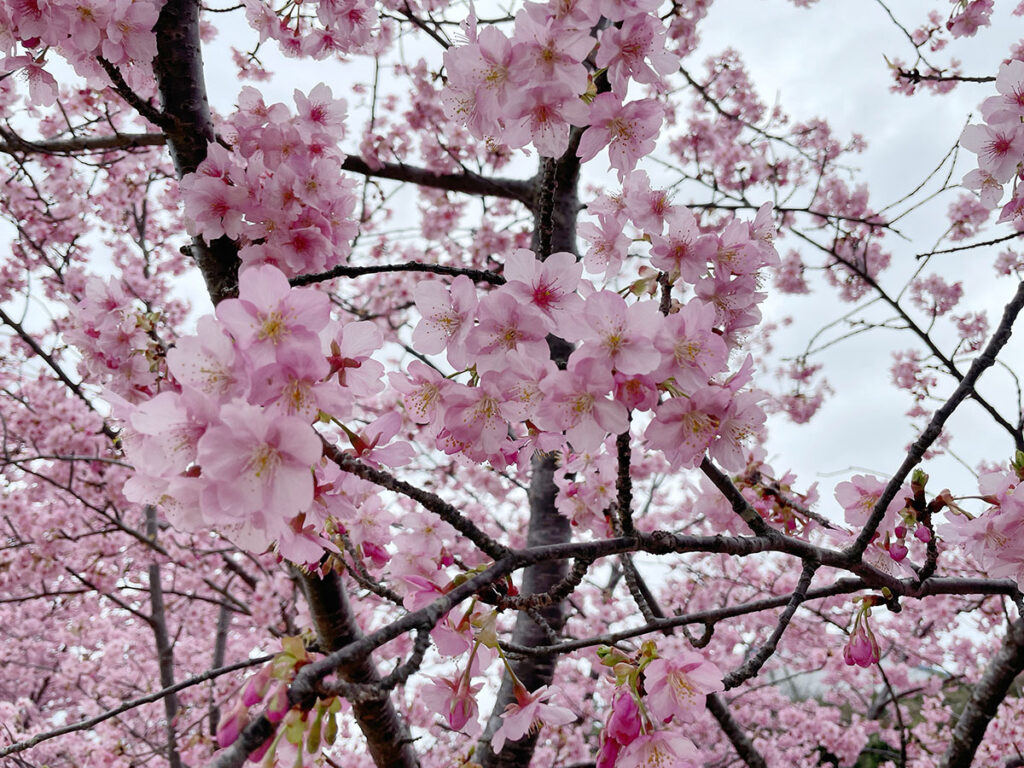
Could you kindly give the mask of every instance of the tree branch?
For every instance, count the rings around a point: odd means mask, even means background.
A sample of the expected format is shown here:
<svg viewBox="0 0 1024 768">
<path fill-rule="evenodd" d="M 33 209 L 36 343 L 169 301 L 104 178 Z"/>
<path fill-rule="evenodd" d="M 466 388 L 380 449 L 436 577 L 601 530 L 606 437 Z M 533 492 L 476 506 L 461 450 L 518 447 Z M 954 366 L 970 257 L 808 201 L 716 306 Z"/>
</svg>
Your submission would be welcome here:
<svg viewBox="0 0 1024 768">
<path fill-rule="evenodd" d="M 386 472 L 367 465 L 324 440 L 324 454 L 341 469 L 371 482 L 381 487 L 403 495 L 414 500 L 452 526 L 470 540 L 483 552 L 495 560 L 501 559 L 508 553 L 508 549 L 494 540 L 454 507 L 438 496 L 401 480 Z"/>
<path fill-rule="evenodd" d="M 28 140 L 5 128 L 0 128 L 0 152 L 8 154 L 30 154 L 65 155 L 102 153 L 115 150 L 125 150 L 154 147 L 163 147 L 166 143 L 166 136 L 161 132 L 131 133 L 118 133 L 107 135 L 42 139 Z"/>
<path fill-rule="evenodd" d="M 926 428 L 912 445 L 900 467 L 892 477 L 875 505 L 871 515 L 855 541 L 845 553 L 852 559 L 859 559 L 869 544 L 889 505 L 912 470 L 922 459 L 926 451 L 939 436 L 945 423 L 961 403 L 974 392 L 974 386 L 983 372 L 993 365 L 999 353 L 1010 339 L 1014 322 L 1024 306 L 1024 281 L 1019 286 L 1014 296 L 1006 306 L 999 325 L 983 351 L 972 363 L 970 368 L 948 400 L 935 413 Z"/>
<path fill-rule="evenodd" d="M 408 728 L 395 709 L 389 695 L 378 697 L 356 697 L 350 700 L 355 718 L 365 738 L 370 755 L 378 768 L 417 768 L 419 764 Z M 320 645 L 325 650 L 336 651 L 365 637 L 354 619 L 345 588 L 337 572 L 332 569 L 322 577 L 304 572 L 298 572 L 298 580 L 309 605 Z M 368 654 L 339 664 L 335 670 L 344 681 L 361 685 L 379 685 L 382 679 Z"/>
<path fill-rule="evenodd" d="M 1017 675 L 1024 671 L 1024 619 L 1018 619 L 1009 625 L 1003 644 L 974 688 L 954 728 L 950 744 L 942 762 L 942 768 L 970 768 L 975 755 L 990 721 L 995 717 L 1000 705 Z"/>
<path fill-rule="evenodd" d="M 749 768 L 768 768 L 767 764 L 740 723 L 735 719 L 729 710 L 724 698 L 717 693 L 713 692 L 707 695 L 706 700 L 708 709 L 718 722 L 723 732 L 736 750 L 737 754 Z"/>
<path fill-rule="evenodd" d="M 401 163 L 377 163 L 371 165 L 358 156 L 347 156 L 341 166 L 344 170 L 370 177 L 394 180 L 413 183 L 420 186 L 473 195 L 496 197 L 518 200 L 528 206 L 533 204 L 533 185 L 531 181 L 503 178 L 491 178 L 473 173 L 469 171 L 455 174 L 438 174 L 430 170 Z"/>
<path fill-rule="evenodd" d="M 420 272 L 454 276 L 466 275 L 476 282 L 484 282 L 496 285 L 502 285 L 506 282 L 504 277 L 490 271 L 424 263 L 410 262 L 403 264 L 358 266 L 341 265 L 321 273 L 302 275 L 290 279 L 291 286 L 300 286 L 322 282 L 339 277 L 356 277 L 371 274 L 410 272 Z"/>
<path fill-rule="evenodd" d="M 167 626 L 160 567 L 158 563 L 152 562 L 148 568 L 151 615 L 150 625 L 153 631 L 157 649 L 159 673 L 161 684 L 166 690 L 174 685 L 174 661 L 173 648 L 170 642 Z M 166 718 L 167 758 L 170 768 L 181 768 L 182 762 L 177 746 L 175 730 L 175 720 L 180 706 L 176 693 L 172 692 L 163 698 Z M 155 542 L 158 532 L 156 510 L 153 505 L 146 505 L 144 509 L 146 520 L 146 532 L 148 537 Z"/>
<path fill-rule="evenodd" d="M 68 734 L 84 730 L 90 730 L 100 723 L 143 705 L 161 700 L 165 697 L 199 684 L 225 675 L 265 663 L 272 660 L 274 656 L 261 656 L 218 668 L 187 678 L 167 688 L 127 701 L 116 707 L 91 718 L 66 725 L 32 737 L 28 740 L 0 748 L 0 759 L 32 748 L 43 742 Z"/>
</svg>

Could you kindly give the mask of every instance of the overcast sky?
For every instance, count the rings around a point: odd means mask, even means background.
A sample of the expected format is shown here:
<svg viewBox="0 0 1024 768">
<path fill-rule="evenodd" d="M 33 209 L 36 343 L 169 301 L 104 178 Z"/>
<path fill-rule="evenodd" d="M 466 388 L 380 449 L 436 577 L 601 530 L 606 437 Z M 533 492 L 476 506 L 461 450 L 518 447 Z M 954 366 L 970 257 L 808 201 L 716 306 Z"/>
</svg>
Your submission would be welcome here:
<svg viewBox="0 0 1024 768">
<path fill-rule="evenodd" d="M 909 97 L 888 92 L 891 81 L 883 54 L 912 61 L 912 50 L 904 34 L 892 24 L 881 4 L 867 0 L 824 0 L 811 9 L 800 9 L 780 0 L 716 0 L 703 29 L 703 49 L 709 52 L 731 46 L 742 51 L 758 88 L 767 101 L 778 100 L 793 118 L 826 117 L 842 139 L 856 131 L 868 140 L 868 150 L 856 160 L 876 208 L 901 197 L 926 176 L 957 139 L 969 115 L 985 97 L 995 93 L 993 84 L 966 84 L 942 97 L 924 93 Z M 797 468 L 802 476 L 821 479 L 823 495 L 854 466 L 889 474 L 900 464 L 902 448 L 916 435 L 904 413 L 910 404 L 908 397 L 890 392 L 890 350 L 917 347 L 908 334 L 878 331 L 840 345 L 823 357 L 837 393 L 809 427 L 793 428 L 773 422 L 772 454 L 778 457 L 776 469 Z M 966 296 L 962 309 L 988 306 L 993 324 L 1016 286 L 1008 277 L 997 281 L 992 266 L 998 247 L 936 257 L 926 272 L 939 272 L 949 281 L 964 280 Z M 965 75 L 992 75 L 1012 43 L 1024 37 L 1024 20 L 1009 15 L 1010 4 L 1002 3 L 990 27 L 971 40 L 957 40 L 931 59 L 945 64 L 952 55 L 962 60 Z M 888 237 L 885 248 L 894 254 L 887 285 L 894 286 L 917 265 L 913 254 L 928 250 L 947 224 L 944 210 L 959 193 L 947 193 L 933 205 L 913 215 L 902 226 L 911 242 Z M 955 450 L 970 463 L 1009 455 L 1013 445 L 991 427 L 991 419 L 976 406 L 968 402 L 951 422 Z M 806 336 L 808 317 L 834 318 L 842 309 L 828 301 L 788 297 L 770 303 L 769 316 L 794 315 L 794 330 L 779 339 L 797 347 Z M 971 475 L 950 459 L 928 462 L 936 491 L 947 485 L 957 492 L 971 493 Z M 1015 405 L 1010 378 L 1000 371 L 990 371 L 980 388 L 998 398 L 1004 414 L 1013 422 Z M 949 4 L 906 0 L 891 3 L 892 11 L 911 30 L 926 19 L 928 9 Z M 954 180 L 968 170 L 975 156 L 965 152 Z M 1010 230 L 989 225 L 985 234 L 990 238 Z M 1021 361 L 1021 344 L 1005 359 Z"/>
</svg>

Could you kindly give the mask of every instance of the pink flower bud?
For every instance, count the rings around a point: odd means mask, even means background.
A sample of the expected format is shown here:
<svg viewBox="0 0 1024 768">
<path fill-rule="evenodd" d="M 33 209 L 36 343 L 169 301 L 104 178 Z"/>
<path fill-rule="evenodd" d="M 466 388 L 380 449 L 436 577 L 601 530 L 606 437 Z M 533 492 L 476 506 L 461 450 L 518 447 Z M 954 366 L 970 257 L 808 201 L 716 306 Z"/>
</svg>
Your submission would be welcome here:
<svg viewBox="0 0 1024 768">
<path fill-rule="evenodd" d="M 620 690 L 613 701 L 611 716 L 606 727 L 606 733 L 608 737 L 624 745 L 633 741 L 640 733 L 641 725 L 639 709 L 635 700 L 631 693 L 625 690 Z"/>
<path fill-rule="evenodd" d="M 375 566 L 379 567 L 385 565 L 388 561 L 390 556 L 384 548 L 372 542 L 364 541 L 361 544 L 363 555 L 371 560 Z"/>
<path fill-rule="evenodd" d="M 930 530 L 927 527 L 923 526 L 918 526 L 914 532 L 915 537 L 920 541 L 927 544 L 932 538 Z"/>
<path fill-rule="evenodd" d="M 242 729 L 248 723 L 249 719 L 247 711 L 244 706 L 239 705 L 225 718 L 220 723 L 217 731 L 216 738 L 218 746 L 223 749 L 234 743 L 238 738 Z"/>
<path fill-rule="evenodd" d="M 596 768 L 613 768 L 622 746 L 619 742 L 614 739 L 608 737 L 607 732 L 602 735 L 600 747 L 596 762 Z"/>
<path fill-rule="evenodd" d="M 894 530 L 896 535 L 898 539 L 904 539 L 906 535 L 907 531 L 906 527 L 903 525 L 897 525 Z"/>
<path fill-rule="evenodd" d="M 267 718 L 271 723 L 276 724 L 282 720 L 291 708 L 291 705 L 288 699 L 288 687 L 286 683 L 281 683 L 275 690 L 268 701 L 265 713 Z"/>
<path fill-rule="evenodd" d="M 248 680 L 242 696 L 242 702 L 245 707 L 250 707 L 262 701 L 269 687 L 271 680 L 271 669 L 270 665 L 266 665 Z"/>
<path fill-rule="evenodd" d="M 879 660 L 879 650 L 876 643 L 865 631 L 862 627 L 858 627 L 845 647 L 843 653 L 846 664 L 850 666 L 856 665 L 865 668 Z"/>
<path fill-rule="evenodd" d="M 248 756 L 248 761 L 254 763 L 259 763 L 274 742 L 274 738 L 272 734 L 270 737 L 253 752 Z"/>
<path fill-rule="evenodd" d="M 899 562 L 903 560 L 908 553 L 908 548 L 902 544 L 898 543 L 891 543 L 888 549 L 890 556 L 894 561 Z"/>
</svg>

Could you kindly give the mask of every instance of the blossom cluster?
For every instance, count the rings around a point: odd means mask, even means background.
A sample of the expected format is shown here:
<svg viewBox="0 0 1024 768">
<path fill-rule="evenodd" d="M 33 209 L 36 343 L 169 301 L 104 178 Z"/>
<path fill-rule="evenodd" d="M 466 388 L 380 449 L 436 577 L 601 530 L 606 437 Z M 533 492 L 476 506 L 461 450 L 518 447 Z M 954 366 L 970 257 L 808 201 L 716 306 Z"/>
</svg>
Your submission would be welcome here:
<svg viewBox="0 0 1024 768">
<path fill-rule="evenodd" d="M 156 36 L 153 30 L 163 2 L 150 0 L 59 0 L 55 2 L 23 2 L 4 0 L 0 5 L 0 41 L 0 74 L 22 70 L 28 82 L 32 101 L 45 105 L 53 104 L 57 95 L 57 82 L 46 68 L 46 59 L 51 48 L 63 55 L 79 75 L 87 79 L 94 87 L 104 87 L 110 83 L 99 59 L 122 68 L 127 81 L 144 92 L 152 88 L 151 62 L 156 53 Z M 15 40 L 22 50 L 18 52 Z"/>
<path fill-rule="evenodd" d="M 903 563 L 908 553 L 908 535 L 912 534 L 919 542 L 926 543 L 931 539 L 931 530 L 923 523 L 917 501 L 918 491 L 912 483 L 902 487 L 889 503 L 864 556 L 865 561 L 884 571 L 903 573 L 911 573 Z M 835 498 L 844 510 L 846 522 L 856 531 L 862 529 L 869 520 L 887 485 L 882 479 L 869 475 L 854 475 L 850 480 L 839 483 L 835 490 Z"/>
<path fill-rule="evenodd" d="M 1019 228 L 1024 227 L 1024 187 L 1020 184 L 1024 156 L 1024 61 L 1014 59 L 1001 65 L 995 83 L 999 95 L 987 98 L 981 105 L 982 123 L 967 125 L 960 138 L 960 145 L 978 155 L 978 167 L 967 174 L 963 180 L 964 186 L 978 191 L 982 204 L 991 209 L 999 206 L 1006 183 L 1013 181 L 1010 200 L 1002 208 L 999 222 L 1011 221 Z"/>
<path fill-rule="evenodd" d="M 983 473 L 979 479 L 979 493 L 990 506 L 986 511 L 976 517 L 957 507 L 952 508 L 955 513 L 947 517 L 947 523 L 938 530 L 946 542 L 961 547 L 973 556 L 983 570 L 992 578 L 1010 578 L 1020 582 L 1024 581 L 1024 495 L 1017 491 L 1021 482 L 1022 454 L 1018 452 L 1016 459 L 1008 469 Z"/>
<path fill-rule="evenodd" d="M 76 346 L 83 354 L 79 369 L 83 376 L 102 383 L 118 396 L 130 402 L 147 400 L 155 395 L 163 375 L 163 344 L 156 333 L 160 317 L 144 310 L 121 282 L 92 277 L 85 281 L 83 298 L 72 310 L 74 325 L 64 333 L 66 341 Z"/>
<path fill-rule="evenodd" d="M 682 768 L 694 768 L 701 764 L 701 753 L 691 740 L 680 734 L 678 726 L 684 722 L 692 722 L 705 708 L 707 694 L 724 690 L 722 675 L 717 666 L 695 651 L 684 650 L 668 658 L 659 657 L 653 643 L 649 641 L 643 645 L 636 661 L 631 661 L 619 651 L 607 648 L 599 652 L 603 663 L 613 668 L 617 685 L 608 719 L 601 734 L 600 749 L 596 762 L 597 768 L 640 768 L 652 765 L 670 765 Z"/>
<path fill-rule="evenodd" d="M 160 504 L 173 524 L 186 531 L 215 526 L 242 546 L 259 553 L 276 541 L 279 553 L 298 563 L 315 562 L 329 543 L 321 537 L 333 486 L 320 464 L 323 447 L 314 423 L 349 418 L 356 399 L 369 397 L 382 389 L 382 366 L 369 357 L 383 342 L 379 331 L 369 322 L 342 324 L 331 320 L 329 298 L 318 290 L 292 288 L 278 268 L 266 265 L 246 269 L 240 275 L 240 297 L 221 302 L 215 315 L 200 318 L 196 335 L 182 337 L 166 355 L 166 375 L 156 393 L 147 368 L 130 381 L 129 389 L 140 395 L 131 401 L 109 394 L 125 426 L 121 434 L 126 455 L 138 468 L 124 490 L 131 501 Z M 401 462 L 405 454 L 392 445 L 374 452 L 384 427 L 358 434 L 348 429 L 359 454 Z M 78 317 L 87 321 L 103 311 L 108 294 L 94 289 L 79 306 Z M 122 366 L 121 377 L 136 376 L 138 366 Z M 80 333 L 90 339 L 90 325 Z M 322 474 L 318 482 L 313 473 L 315 467 Z"/>
<path fill-rule="evenodd" d="M 655 12 L 658 2 L 642 1 L 586 3 L 555 7 L 532 3 L 517 14 L 511 38 L 492 25 L 478 32 L 474 16 L 464 26 L 468 42 L 447 50 L 444 59 L 449 81 L 443 97 L 447 117 L 466 125 L 472 136 L 519 148 L 531 143 L 542 156 L 559 157 L 569 148 L 570 126 L 587 126 L 575 154 L 587 161 L 607 146 L 612 167 L 617 169 L 621 178 L 634 168 L 639 158 L 652 151 L 665 111 L 653 97 L 626 102 L 629 80 L 660 89 L 663 77 L 678 68 L 678 55 L 666 49 L 667 30 Z M 608 89 L 600 93 L 591 71 L 596 68 L 605 71 Z M 602 17 L 613 24 L 604 26 L 597 23 Z M 599 28 L 596 41 L 590 32 Z"/>
<path fill-rule="evenodd" d="M 242 89 L 237 110 L 223 130 L 231 150 L 217 143 L 210 143 L 207 156 L 195 173 L 184 176 L 180 185 L 188 231 L 211 242 L 225 235 L 240 243 L 239 254 L 243 264 L 273 264 L 289 276 L 323 271 L 344 262 L 357 227 L 352 216 L 356 203 L 354 180 L 344 177 L 341 167 L 344 157 L 337 145 L 344 134 L 346 101 L 334 98 L 329 87 L 320 83 L 307 94 L 294 91 L 295 115 L 282 103 L 266 105 L 260 93 L 251 87 Z"/>
<path fill-rule="evenodd" d="M 244 0 L 246 18 L 250 26 L 260 34 L 260 44 L 271 39 L 276 41 L 286 56 L 322 59 L 335 55 L 361 51 L 372 46 L 374 34 L 380 31 L 375 4 L 369 0 L 322 0 L 310 6 L 291 0 L 278 6 L 258 0 Z"/>
<path fill-rule="evenodd" d="M 533 448 L 596 454 L 607 437 L 627 431 L 631 411 L 654 414 L 644 433 L 650 448 L 662 451 L 672 467 L 695 467 L 706 451 L 731 470 L 744 466 L 741 444 L 764 421 L 759 392 L 747 390 L 752 366 L 749 359 L 737 370 L 729 371 L 730 333 L 736 330 L 738 313 L 730 312 L 730 298 L 745 312 L 743 324 L 757 318 L 754 271 L 775 258 L 774 247 L 756 234 L 756 226 L 737 221 L 721 234 L 700 235 L 701 247 L 692 257 L 682 236 L 665 248 L 676 261 L 664 260 L 674 282 L 682 270 L 697 283 L 697 296 L 662 313 L 659 300 L 602 290 L 582 277 L 583 266 L 569 253 L 555 253 L 542 262 L 523 248 L 507 257 L 504 285 L 480 296 L 468 277 L 459 276 L 448 285 L 435 280 L 418 284 L 413 295 L 422 318 L 412 336 L 414 349 L 428 356 L 444 352 L 451 367 L 470 376 L 464 384 L 419 362 L 410 363 L 408 379 L 393 375 L 392 384 L 404 394 L 407 411 L 414 420 L 424 424 L 440 450 L 500 466 L 528 458 Z M 575 344 L 562 369 L 549 359 L 547 338 L 550 334 Z M 715 289 L 727 285 L 731 293 L 720 298 Z"/>
</svg>

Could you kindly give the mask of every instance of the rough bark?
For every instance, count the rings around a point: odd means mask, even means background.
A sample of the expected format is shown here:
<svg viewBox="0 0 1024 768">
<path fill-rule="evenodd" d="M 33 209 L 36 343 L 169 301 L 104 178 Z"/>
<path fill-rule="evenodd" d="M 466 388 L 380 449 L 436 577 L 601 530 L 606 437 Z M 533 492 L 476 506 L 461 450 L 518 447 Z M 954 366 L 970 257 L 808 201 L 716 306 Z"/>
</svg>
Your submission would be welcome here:
<svg viewBox="0 0 1024 768">
<path fill-rule="evenodd" d="M 970 768 L 989 724 L 997 712 L 1015 678 L 1024 671 L 1024 619 L 1019 619 L 1009 625 L 1003 644 L 974 688 L 956 723 L 948 749 L 941 764 L 942 768 Z"/>
<path fill-rule="evenodd" d="M 170 154 L 179 178 L 194 171 L 206 156 L 208 145 L 216 137 L 206 95 L 199 27 L 200 4 L 195 0 L 167 0 L 160 13 L 155 30 L 157 37 L 157 54 L 154 65 L 163 112 L 167 119 L 164 129 Z M 202 273 L 214 304 L 237 293 L 237 276 L 239 264 L 236 244 L 225 236 L 209 244 L 195 236 L 189 249 Z"/>
<path fill-rule="evenodd" d="M 533 459 L 529 499 L 531 512 L 526 547 L 569 540 L 570 522 L 554 508 L 557 489 L 554 483 L 555 458 L 551 456 Z M 503 678 L 496 703 L 488 722 L 483 739 L 480 743 L 478 760 L 484 768 L 523 768 L 529 765 L 537 740 L 537 731 L 517 742 L 506 742 L 501 754 L 495 755 L 490 748 L 490 738 L 501 724 L 500 715 L 508 704 L 515 701 L 512 679 L 506 674 Z M 566 617 L 565 604 L 561 601 L 538 610 L 550 629 L 541 626 L 524 611 L 518 615 L 512 638 L 513 643 L 529 647 L 549 644 L 549 631 L 559 632 L 564 625 Z M 568 574 L 568 560 L 557 560 L 530 566 L 524 570 L 521 594 L 528 595 L 547 592 Z M 527 689 L 532 691 L 552 681 L 558 656 L 550 655 L 521 659 L 512 664 L 515 674 Z"/>
<path fill-rule="evenodd" d="M 366 739 L 368 750 L 375 764 L 381 768 L 415 768 L 419 765 L 408 728 L 395 709 L 389 696 L 378 699 L 352 701 L 352 710 Z M 309 605 L 319 641 L 323 650 L 330 653 L 362 638 L 363 634 L 355 622 L 344 586 L 338 574 L 333 570 L 323 577 L 301 573 L 297 575 Z M 349 683 L 379 684 L 381 678 L 369 655 L 344 664 L 337 668 L 338 675 Z"/>
<path fill-rule="evenodd" d="M 534 228 L 533 247 L 539 258 L 543 259 L 552 252 L 565 251 L 576 254 L 576 219 L 579 209 L 577 191 L 579 176 L 579 162 L 575 155 L 580 133 L 576 129 L 563 158 L 542 160 L 534 206 Z M 554 480 L 556 457 L 536 455 L 533 460 L 529 494 L 530 513 L 527 547 L 567 542 L 571 534 L 570 522 L 554 508 L 557 490 Z M 477 759 L 484 768 L 526 768 L 530 763 L 539 733 L 535 732 L 516 742 L 507 742 L 499 755 L 493 753 L 489 740 L 501 724 L 500 714 L 515 700 L 511 677 L 505 674 L 494 706 L 478 749 Z M 532 647 L 550 644 L 550 634 L 561 632 L 566 620 L 566 608 L 563 600 L 539 610 L 539 616 L 548 626 L 542 626 L 524 611 L 518 615 L 511 642 L 521 646 Z M 569 560 L 554 560 L 531 565 L 524 570 L 521 594 L 528 595 L 547 592 L 567 576 Z M 552 682 L 558 657 L 553 655 L 522 658 L 512 665 L 516 676 L 531 691 Z M 548 337 L 552 358 L 563 368 L 572 347 L 562 339 Z"/>
<path fill-rule="evenodd" d="M 149 565 L 148 572 L 151 616 L 150 625 L 153 631 L 158 655 L 158 665 L 161 685 L 164 689 L 174 686 L 174 657 L 166 622 L 166 614 L 163 597 L 160 566 L 156 563 Z M 163 697 L 166 720 L 166 744 L 168 765 L 172 768 L 181 768 L 182 764 L 176 741 L 175 722 L 179 707 L 179 700 L 173 691 Z M 156 541 L 158 530 L 155 508 L 148 504 L 145 508 L 147 536 Z"/>
</svg>

